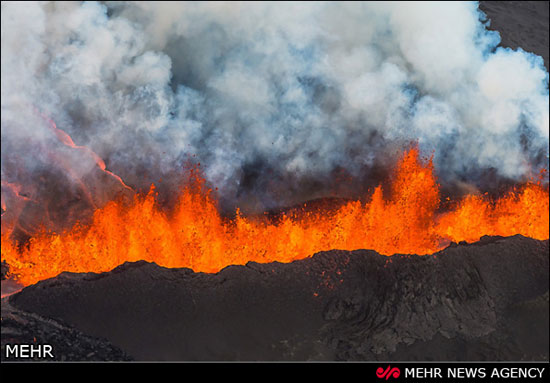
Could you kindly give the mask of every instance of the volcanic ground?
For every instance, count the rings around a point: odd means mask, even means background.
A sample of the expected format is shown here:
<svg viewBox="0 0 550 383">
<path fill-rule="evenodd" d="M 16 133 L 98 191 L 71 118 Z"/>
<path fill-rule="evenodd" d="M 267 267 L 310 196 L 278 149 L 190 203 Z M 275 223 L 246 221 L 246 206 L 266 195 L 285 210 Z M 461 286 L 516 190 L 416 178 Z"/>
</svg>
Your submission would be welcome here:
<svg viewBox="0 0 550 383">
<path fill-rule="evenodd" d="M 549 360 L 549 242 L 518 236 L 509 237 L 483 237 L 479 242 L 454 244 L 433 255 L 396 255 L 389 257 L 367 250 L 322 252 L 292 263 L 249 263 L 243 266 L 228 266 L 216 274 L 196 273 L 189 269 L 169 269 L 147 262 L 126 263 L 107 273 L 66 273 L 37 283 L 2 299 L 1 326 L 2 361 L 6 344 L 25 343 L 52 344 L 54 360 L 432 360 Z M 481 2 L 480 7 L 491 18 L 491 28 L 500 31 L 503 46 L 519 47 L 542 56 L 548 69 L 548 2 Z"/>
<path fill-rule="evenodd" d="M 2 344 L 29 341 L 52 344 L 55 358 L 61 360 L 241 360 L 547 360 L 549 345 L 548 320 L 549 242 L 516 236 L 512 237 L 484 237 L 475 244 L 453 244 L 444 250 L 428 256 L 404 255 L 384 256 L 369 250 L 321 252 L 310 258 L 290 263 L 248 264 L 244 266 L 230 266 L 215 274 L 196 273 L 188 269 L 169 269 L 147 262 L 126 263 L 108 273 L 63 273 L 54 278 L 42 281 L 2 300 Z"/>
</svg>

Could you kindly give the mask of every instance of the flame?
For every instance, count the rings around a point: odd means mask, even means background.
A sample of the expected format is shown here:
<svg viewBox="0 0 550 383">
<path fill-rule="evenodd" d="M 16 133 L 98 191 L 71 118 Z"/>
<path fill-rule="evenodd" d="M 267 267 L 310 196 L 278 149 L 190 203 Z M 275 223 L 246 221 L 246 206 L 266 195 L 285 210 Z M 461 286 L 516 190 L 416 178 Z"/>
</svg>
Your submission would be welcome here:
<svg viewBox="0 0 550 383">
<path fill-rule="evenodd" d="M 478 240 L 481 235 L 496 235 L 505 236 L 519 234 L 541 240 L 549 238 L 549 193 L 539 184 L 530 182 L 509 192 L 500 199 L 493 201 L 485 196 L 468 196 L 458 203 L 455 209 L 443 215 L 435 229 L 440 236 L 449 238 L 455 242 L 462 241 L 472 242 Z"/>
<path fill-rule="evenodd" d="M 190 182 L 182 189 L 176 207 L 166 213 L 157 203 L 154 184 L 146 195 L 135 195 L 132 202 L 112 201 L 95 211 L 91 225 L 85 227 L 78 224 L 71 229 L 58 234 L 45 231 L 38 233 L 24 245 L 13 243 L 8 233 L 1 236 L 2 258 L 9 263 L 12 273 L 20 283 L 27 285 L 56 275 L 63 271 L 80 272 L 102 272 L 111 270 L 126 261 L 146 260 L 167 267 L 187 267 L 199 272 L 216 272 L 228 265 L 244 264 L 249 261 L 264 262 L 289 262 L 310 256 L 320 251 L 334 249 L 352 250 L 366 248 L 387 255 L 398 253 L 427 254 L 438 251 L 451 241 L 476 241 L 483 235 L 522 235 L 540 239 L 549 238 L 549 191 L 539 183 L 530 182 L 494 201 L 485 196 L 469 196 L 459 201 L 446 212 L 439 214 L 440 194 L 431 159 L 420 160 L 418 149 L 414 148 L 404 153 L 396 168 L 387 193 L 379 185 L 367 202 L 352 201 L 335 210 L 302 211 L 284 215 L 275 221 L 264 217 L 245 217 L 238 211 L 233 219 L 224 218 L 219 214 L 216 201 L 199 173 L 191 172 Z"/>
</svg>

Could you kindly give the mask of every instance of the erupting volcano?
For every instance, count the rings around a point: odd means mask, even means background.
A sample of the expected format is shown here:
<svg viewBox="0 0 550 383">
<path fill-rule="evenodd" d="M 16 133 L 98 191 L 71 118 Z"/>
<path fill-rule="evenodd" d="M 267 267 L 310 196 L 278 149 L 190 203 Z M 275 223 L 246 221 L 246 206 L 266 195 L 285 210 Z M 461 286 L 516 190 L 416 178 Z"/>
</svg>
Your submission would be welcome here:
<svg viewBox="0 0 550 383">
<path fill-rule="evenodd" d="M 286 4 L 233 2 L 2 2 L 1 147 L 2 359 L 15 343 L 53 343 L 54 359 L 205 359 L 384 360 L 426 358 L 447 360 L 548 358 L 547 305 L 548 307 L 549 173 L 548 9 L 534 3 L 495 5 L 473 2 L 291 2 Z M 534 340 L 523 334 L 531 324 L 544 334 Z M 513 34 L 498 16 L 514 14 Z"/>
<path fill-rule="evenodd" d="M 549 206 L 548 187 L 534 182 L 527 183 L 493 201 L 485 196 L 468 196 L 460 201 L 440 203 L 440 194 L 431 159 L 422 160 L 415 147 L 403 155 L 396 167 L 387 192 L 379 185 L 365 203 L 358 201 L 347 202 L 341 208 L 308 210 L 307 205 L 276 218 L 243 217 L 238 210 L 233 219 L 223 218 L 218 211 L 216 201 L 198 171 L 191 171 L 188 184 L 181 191 L 175 206 L 170 212 L 162 210 L 156 201 L 154 185 L 147 195 L 136 195 L 132 202 L 114 201 L 95 211 L 90 225 L 78 225 L 59 234 L 44 231 L 34 234 L 27 243 L 17 244 L 11 240 L 9 231 L 2 235 L 2 259 L 8 262 L 15 278 L 26 285 L 54 276 L 64 271 L 79 272 L 106 272 L 125 262 L 143 260 L 167 267 L 186 267 L 198 272 L 216 272 L 229 265 L 257 262 L 287 262 L 305 258 L 318 252 L 334 249 L 350 250 L 372 249 L 382 254 L 430 254 L 442 249 L 451 242 L 476 241 L 484 235 L 510 236 L 518 234 L 542 240 L 549 237 Z"/>
</svg>

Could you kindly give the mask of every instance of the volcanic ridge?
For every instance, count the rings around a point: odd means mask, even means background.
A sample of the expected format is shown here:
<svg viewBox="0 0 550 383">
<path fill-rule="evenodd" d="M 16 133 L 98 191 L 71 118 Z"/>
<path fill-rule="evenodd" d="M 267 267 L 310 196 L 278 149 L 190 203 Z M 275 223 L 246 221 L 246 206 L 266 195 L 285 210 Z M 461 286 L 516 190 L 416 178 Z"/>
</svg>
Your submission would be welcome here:
<svg viewBox="0 0 550 383">
<path fill-rule="evenodd" d="M 21 292 L 2 299 L 2 359 L 6 343 L 24 342 L 32 335 L 38 343 L 51 342 L 56 360 L 80 360 L 91 357 L 96 360 L 145 360 L 150 361 L 241 360 L 547 360 L 549 347 L 548 321 L 549 243 L 517 235 L 512 237 L 484 237 L 476 243 L 454 244 L 432 255 L 395 255 L 390 257 L 368 250 L 320 252 L 309 258 L 288 263 L 248 263 L 243 266 L 229 266 L 217 273 L 197 273 L 187 268 L 169 269 L 143 261 L 124 264 L 107 273 L 65 273 L 24 288 Z"/>
</svg>

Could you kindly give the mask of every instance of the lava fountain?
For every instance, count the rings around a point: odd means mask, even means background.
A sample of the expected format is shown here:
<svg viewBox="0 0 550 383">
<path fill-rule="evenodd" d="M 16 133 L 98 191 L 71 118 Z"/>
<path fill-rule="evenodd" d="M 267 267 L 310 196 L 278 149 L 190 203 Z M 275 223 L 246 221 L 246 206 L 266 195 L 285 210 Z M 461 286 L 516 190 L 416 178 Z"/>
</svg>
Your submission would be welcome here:
<svg viewBox="0 0 550 383">
<path fill-rule="evenodd" d="M 173 208 L 167 211 L 159 205 L 154 184 L 146 195 L 136 194 L 130 202 L 121 199 L 108 202 L 104 207 L 96 209 L 90 224 L 78 223 L 71 228 L 57 233 L 44 229 L 36 233 L 26 243 L 16 243 L 7 230 L 1 237 L 2 259 L 9 263 L 12 276 L 25 286 L 64 272 L 106 272 L 127 261 L 145 260 L 166 267 L 187 267 L 199 272 L 216 272 L 227 266 L 250 262 L 288 262 L 308 257 L 320 251 L 335 249 L 349 250 L 372 249 L 389 256 L 396 253 L 429 254 L 439 251 L 453 241 L 475 241 L 484 235 L 508 236 L 518 234 L 542 240 L 549 238 L 549 186 L 534 181 L 515 188 L 495 200 L 485 195 L 470 195 L 457 201 L 442 203 L 440 193 L 431 158 L 422 160 L 418 148 L 412 148 L 401 156 L 390 178 L 388 191 L 379 184 L 366 201 L 350 201 L 335 209 L 302 207 L 274 218 L 266 216 L 245 218 L 238 209 L 232 218 L 223 217 L 218 211 L 216 199 L 198 169 L 193 169 Z"/>
</svg>

